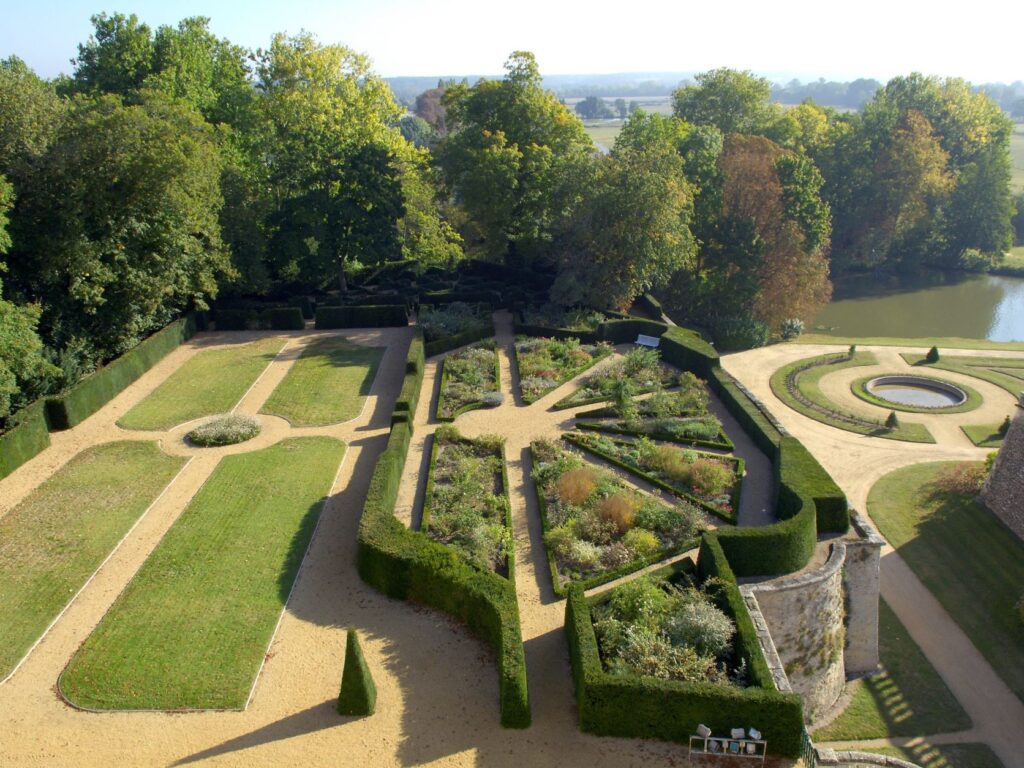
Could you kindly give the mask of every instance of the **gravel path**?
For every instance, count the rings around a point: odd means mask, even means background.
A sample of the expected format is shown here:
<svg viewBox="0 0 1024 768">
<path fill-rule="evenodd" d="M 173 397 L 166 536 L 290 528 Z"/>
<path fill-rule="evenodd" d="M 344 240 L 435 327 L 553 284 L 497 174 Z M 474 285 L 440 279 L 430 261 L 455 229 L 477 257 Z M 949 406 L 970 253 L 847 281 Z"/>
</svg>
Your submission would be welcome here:
<svg viewBox="0 0 1024 768">
<path fill-rule="evenodd" d="M 765 403 L 786 429 L 803 442 L 833 476 L 855 508 L 865 509 L 868 493 L 877 480 L 897 468 L 923 462 L 984 459 L 989 450 L 973 447 L 956 426 L 960 424 L 996 423 L 1014 408 L 1013 398 L 1003 390 L 976 379 L 942 371 L 941 376 L 963 381 L 978 390 L 987 401 L 979 410 L 960 414 L 906 414 L 906 420 L 925 423 L 939 442 L 934 445 L 903 442 L 859 435 L 816 422 L 788 408 L 773 395 L 769 383 L 770 375 L 780 367 L 798 359 L 846 350 L 837 346 L 782 344 L 723 357 L 723 366 Z M 881 593 L 975 723 L 973 730 L 955 735 L 956 741 L 983 741 L 989 744 L 1008 768 L 1024 768 L 1024 704 L 1007 687 L 958 626 L 894 550 L 886 544 L 881 553 Z M 875 353 L 880 365 L 837 372 L 821 378 L 821 389 L 848 408 L 872 409 L 850 393 L 848 382 L 876 371 L 900 371 L 909 368 L 899 356 L 900 352 L 926 352 L 928 348 L 857 347 Z M 1021 353 L 995 353 L 991 351 L 957 350 L 957 355 L 1021 357 Z M 860 742 L 864 745 L 903 744 L 905 739 Z"/>
</svg>

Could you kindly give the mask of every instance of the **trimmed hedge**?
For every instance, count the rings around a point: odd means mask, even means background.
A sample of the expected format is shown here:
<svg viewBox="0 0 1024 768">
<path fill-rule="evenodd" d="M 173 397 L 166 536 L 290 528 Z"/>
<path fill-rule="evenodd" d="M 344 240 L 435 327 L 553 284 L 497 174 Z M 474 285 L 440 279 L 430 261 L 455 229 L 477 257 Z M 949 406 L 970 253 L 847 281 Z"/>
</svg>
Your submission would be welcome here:
<svg viewBox="0 0 1024 768">
<path fill-rule="evenodd" d="M 394 407 L 395 412 L 392 419 L 393 424 L 398 415 L 403 413 L 407 415 L 407 420 L 411 422 L 418 403 L 425 367 L 425 357 L 423 331 L 416 327 L 407 354 L 406 363 L 402 386 Z"/>
<path fill-rule="evenodd" d="M 214 313 L 214 318 L 217 330 L 241 331 L 255 329 L 259 324 L 259 312 L 253 308 L 244 309 L 217 309 Z"/>
<path fill-rule="evenodd" d="M 490 305 L 493 309 L 503 306 L 503 299 L 501 293 L 495 290 L 452 290 L 454 291 L 423 292 L 418 299 L 420 304 L 440 305 L 458 302 L 471 303 L 480 303 Z"/>
<path fill-rule="evenodd" d="M 377 694 L 374 681 L 364 658 L 355 628 L 348 628 L 347 633 L 347 643 L 341 688 L 337 704 L 338 714 L 345 715 L 365 716 L 374 714 Z"/>
<path fill-rule="evenodd" d="M 302 330 L 306 327 L 302 310 L 297 307 L 279 307 L 265 310 L 260 314 L 260 327 L 272 330 Z"/>
<path fill-rule="evenodd" d="M 308 296 L 296 297 L 290 301 L 290 306 L 299 308 L 303 318 L 309 320 L 314 319 L 315 313 L 314 303 Z"/>
<path fill-rule="evenodd" d="M 100 368 L 63 393 L 46 399 L 46 416 L 51 430 L 61 430 L 76 426 L 98 410 L 170 352 L 197 332 L 197 320 L 193 314 L 171 323 L 107 365 Z"/>
<path fill-rule="evenodd" d="M 659 300 L 649 293 L 644 293 L 636 299 L 636 303 L 642 307 L 657 318 L 663 317 L 664 312 L 663 307 Z"/>
<path fill-rule="evenodd" d="M 761 731 L 774 754 L 796 758 L 800 754 L 803 719 L 802 700 L 798 694 L 779 692 L 757 680 L 768 670 L 753 634 L 753 648 L 748 641 L 754 627 L 743 605 L 733 606 L 738 593 L 734 583 L 728 592 L 736 592 L 728 601 L 728 609 L 739 608 L 736 615 L 741 655 L 752 653 L 756 663 L 747 662 L 755 686 L 743 688 L 700 682 L 683 682 L 631 675 L 611 675 L 603 670 L 590 612 L 590 604 L 579 587 L 571 588 L 566 606 L 566 630 L 581 730 L 595 734 L 637 738 L 650 738 L 686 743 L 699 724 L 706 724 L 715 734 L 727 734 L 730 728 L 755 726 Z"/>
<path fill-rule="evenodd" d="M 315 328 L 320 329 L 392 327 L 408 326 L 408 319 L 404 306 L 398 305 L 368 305 L 364 306 L 318 307 L 316 311 Z"/>
<path fill-rule="evenodd" d="M 762 451 L 773 460 L 777 459 L 778 447 L 782 437 L 779 431 L 751 399 L 745 393 L 731 376 L 719 366 L 712 369 L 708 378 L 708 382 L 730 412 Z"/>
<path fill-rule="evenodd" d="M 487 327 L 475 330 L 471 330 L 427 342 L 425 346 L 425 353 L 428 358 L 474 342 L 493 337 L 495 332 L 492 324 Z"/>
<path fill-rule="evenodd" d="M 11 473 L 50 445 L 49 432 L 45 412 L 45 401 L 38 400 L 19 410 L 12 419 L 14 425 L 0 434 L 0 480 Z"/>
<path fill-rule="evenodd" d="M 631 342 L 635 342 L 639 334 L 661 337 L 668 332 L 669 327 L 662 323 L 641 318 L 632 318 L 628 319 L 609 320 L 601 324 L 597 330 L 601 340 L 615 344 Z"/>
<path fill-rule="evenodd" d="M 393 425 L 387 448 L 379 458 L 370 483 L 360 523 L 357 547 L 357 568 L 363 580 L 390 597 L 417 602 L 442 610 L 466 623 L 469 629 L 494 647 L 498 657 L 501 722 L 504 727 L 525 728 L 531 723 L 524 653 L 515 588 L 511 582 L 496 574 L 475 569 L 447 547 L 432 541 L 422 533 L 410 531 L 394 516 L 394 508 L 411 435 L 411 426 L 405 421 Z"/>
<path fill-rule="evenodd" d="M 715 349 L 696 331 L 679 327 L 669 327 L 668 331 L 661 337 L 660 348 L 663 360 L 683 370 L 691 371 L 706 380 L 719 365 L 719 356 Z"/>
</svg>

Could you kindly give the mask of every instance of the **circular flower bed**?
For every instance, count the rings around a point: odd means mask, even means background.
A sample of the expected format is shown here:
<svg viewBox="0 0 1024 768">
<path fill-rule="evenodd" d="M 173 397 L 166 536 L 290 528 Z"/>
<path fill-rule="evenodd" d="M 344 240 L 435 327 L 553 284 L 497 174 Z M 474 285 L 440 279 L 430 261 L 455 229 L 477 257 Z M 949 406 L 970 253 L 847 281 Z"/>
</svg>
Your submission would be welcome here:
<svg viewBox="0 0 1024 768">
<path fill-rule="evenodd" d="M 234 414 L 226 414 L 214 418 L 197 427 L 188 433 L 186 437 L 193 444 L 204 447 L 222 446 L 240 443 L 251 439 L 260 433 L 261 427 L 257 419 L 250 416 Z"/>
</svg>

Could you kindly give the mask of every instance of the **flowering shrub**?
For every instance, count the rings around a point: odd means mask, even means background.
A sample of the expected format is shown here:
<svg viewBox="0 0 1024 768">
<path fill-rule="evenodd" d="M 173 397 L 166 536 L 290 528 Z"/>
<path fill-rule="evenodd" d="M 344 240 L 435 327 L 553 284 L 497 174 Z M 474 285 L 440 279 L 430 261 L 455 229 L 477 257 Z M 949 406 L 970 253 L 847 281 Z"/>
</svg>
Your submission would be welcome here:
<svg viewBox="0 0 1024 768">
<path fill-rule="evenodd" d="M 225 414 L 214 418 L 197 427 L 188 433 L 187 438 L 193 444 L 204 447 L 211 447 L 222 446 L 240 443 L 251 439 L 260 433 L 261 429 L 259 421 L 253 417 L 239 414 Z"/>
</svg>

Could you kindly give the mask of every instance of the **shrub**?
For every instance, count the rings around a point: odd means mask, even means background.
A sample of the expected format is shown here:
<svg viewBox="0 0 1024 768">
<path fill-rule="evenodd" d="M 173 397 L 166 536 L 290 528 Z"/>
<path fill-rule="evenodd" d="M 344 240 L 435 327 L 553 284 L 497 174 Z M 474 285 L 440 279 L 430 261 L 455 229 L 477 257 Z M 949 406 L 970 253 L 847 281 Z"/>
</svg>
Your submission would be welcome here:
<svg viewBox="0 0 1024 768">
<path fill-rule="evenodd" d="M 791 318 L 783 321 L 780 327 L 780 334 L 782 339 L 788 341 L 796 338 L 800 336 L 804 329 L 804 323 L 801 319 L 795 318 Z"/>
<path fill-rule="evenodd" d="M 767 324 L 749 317 L 734 317 L 718 320 L 714 326 L 714 336 L 717 348 L 721 350 L 743 350 L 763 346 L 768 343 L 771 336 L 771 330 Z"/>
<path fill-rule="evenodd" d="M 668 616 L 663 623 L 664 631 L 674 645 L 691 645 L 699 654 L 717 657 L 727 650 L 735 632 L 735 625 L 727 615 L 704 598 L 698 599 L 691 598 L 677 611 Z"/>
<path fill-rule="evenodd" d="M 404 306 L 394 305 L 368 305 L 364 306 L 318 307 L 316 311 L 315 327 L 319 329 L 392 327 L 408 325 L 408 318 Z"/>
<path fill-rule="evenodd" d="M 940 357 L 939 351 L 937 347 L 933 345 L 928 352 L 925 357 L 926 362 L 931 363 L 935 363 L 939 361 Z"/>
<path fill-rule="evenodd" d="M 496 407 L 501 405 L 504 401 L 504 395 L 500 392 L 485 392 L 481 399 L 482 403 L 487 407 Z"/>
<path fill-rule="evenodd" d="M 584 502 L 596 488 L 597 480 L 595 473 L 589 469 L 581 468 L 568 471 L 561 475 L 556 483 L 556 488 L 559 499 L 566 504 L 578 506 Z"/>
<path fill-rule="evenodd" d="M 302 311 L 299 307 L 282 307 L 264 310 L 260 317 L 260 325 L 264 328 L 274 330 L 302 330 L 306 327 Z"/>
<path fill-rule="evenodd" d="M 577 531 L 580 538 L 596 545 L 608 545 L 614 540 L 618 532 L 617 526 L 614 522 L 605 519 L 594 509 L 582 511 L 577 520 Z"/>
<path fill-rule="evenodd" d="M 689 460 L 691 453 L 675 447 L 666 445 L 655 445 L 648 441 L 641 444 L 640 449 L 640 465 L 655 470 L 674 480 L 682 482 L 688 482 L 690 477 L 692 464 Z"/>
<path fill-rule="evenodd" d="M 1005 437 L 1008 432 L 1011 425 L 1011 419 L 1008 414 L 1000 425 L 998 429 L 998 435 L 1001 437 Z"/>
<path fill-rule="evenodd" d="M 663 547 L 657 536 L 651 531 L 640 528 L 633 528 L 626 533 L 623 538 L 623 542 L 628 549 L 635 553 L 637 557 L 646 558 L 654 555 Z"/>
<path fill-rule="evenodd" d="M 223 446 L 240 443 L 251 439 L 260 433 L 261 429 L 259 421 L 251 416 L 239 414 L 224 414 L 202 424 L 191 431 L 187 435 L 188 440 L 198 446 L 207 447 Z"/>
<path fill-rule="evenodd" d="M 695 490 L 702 495 L 714 496 L 726 491 L 732 484 L 734 480 L 734 475 L 731 469 L 721 462 L 711 459 L 698 459 L 689 466 L 689 481 Z"/>
<path fill-rule="evenodd" d="M 342 715 L 368 716 L 374 714 L 376 699 L 376 687 L 364 658 L 355 628 L 348 628 L 346 650 L 340 694 L 337 703 L 337 712 Z"/>
<path fill-rule="evenodd" d="M 13 424 L 6 431 L 0 432 L 0 479 L 6 476 L 50 445 L 49 433 L 45 417 L 45 403 L 41 400 L 20 409 L 10 420 Z"/>
<path fill-rule="evenodd" d="M 544 543 L 555 556 L 562 559 L 568 559 L 570 554 L 573 543 L 578 540 L 576 534 L 574 527 L 571 523 L 566 523 L 549 529 L 544 535 Z"/>
<path fill-rule="evenodd" d="M 895 411 L 891 411 L 887 418 L 885 422 L 885 427 L 889 430 L 896 430 L 899 426 L 899 420 L 897 415 Z"/>
<path fill-rule="evenodd" d="M 620 541 L 607 546 L 602 553 L 601 558 L 601 564 L 604 568 L 611 569 L 619 568 L 631 562 L 636 557 L 634 553 L 624 542 Z"/>
<path fill-rule="evenodd" d="M 602 500 L 597 507 L 597 512 L 602 519 L 613 524 L 620 535 L 624 535 L 633 527 L 636 514 L 640 504 L 635 494 L 627 493 L 617 493 Z"/>
<path fill-rule="evenodd" d="M 937 489 L 944 493 L 973 496 L 980 492 L 986 478 L 987 473 L 984 466 L 971 462 L 962 462 L 947 467 L 940 471 L 936 477 L 934 483 Z"/>
<path fill-rule="evenodd" d="M 671 508 L 659 503 L 645 503 L 638 512 L 635 520 L 636 526 L 661 534 L 674 541 L 681 541 L 691 538 L 697 534 L 702 513 L 690 502 L 682 501 L 676 507 Z"/>
<path fill-rule="evenodd" d="M 571 565 L 582 570 L 591 569 L 597 566 L 600 561 L 602 552 L 599 546 L 588 541 L 578 540 L 574 540 L 571 544 L 566 559 Z"/>
</svg>

